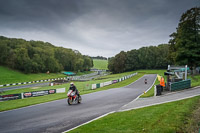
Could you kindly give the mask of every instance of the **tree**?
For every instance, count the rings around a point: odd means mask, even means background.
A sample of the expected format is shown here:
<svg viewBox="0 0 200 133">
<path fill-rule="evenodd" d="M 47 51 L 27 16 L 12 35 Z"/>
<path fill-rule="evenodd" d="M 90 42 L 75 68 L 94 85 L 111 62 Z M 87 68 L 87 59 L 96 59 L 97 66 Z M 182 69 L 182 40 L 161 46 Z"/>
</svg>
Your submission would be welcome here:
<svg viewBox="0 0 200 133">
<path fill-rule="evenodd" d="M 139 61 L 138 54 L 138 50 L 134 49 L 135 50 L 128 51 L 127 54 L 126 63 L 125 67 L 126 71 L 136 70 L 139 69 Z"/>
<path fill-rule="evenodd" d="M 92 66 L 93 68 L 93 60 L 88 56 L 83 56 L 84 61 L 83 66 L 84 69 L 87 70 L 89 70 Z"/>
<path fill-rule="evenodd" d="M 112 72 L 114 73 L 115 69 L 114 71 L 114 58 L 116 57 L 112 57 L 108 59 L 108 69 Z"/>
<path fill-rule="evenodd" d="M 195 69 L 199 64 L 200 66 L 200 33 L 199 35 L 200 27 L 200 8 L 199 8 L 195 7 L 197 8 L 192 8 L 184 13 L 182 15 L 176 32 L 169 36 L 173 38 L 169 41 L 170 45 L 170 58 L 175 61 L 176 64 L 181 65 L 185 65 L 185 64 L 189 65 L 191 69 L 195 70 Z"/>
<path fill-rule="evenodd" d="M 114 73 L 121 73 L 125 71 L 126 56 L 126 52 L 122 51 L 120 53 L 115 56 L 114 60 L 113 64 L 114 62 L 113 67 L 114 67 L 113 70 L 114 68 Z"/>
</svg>

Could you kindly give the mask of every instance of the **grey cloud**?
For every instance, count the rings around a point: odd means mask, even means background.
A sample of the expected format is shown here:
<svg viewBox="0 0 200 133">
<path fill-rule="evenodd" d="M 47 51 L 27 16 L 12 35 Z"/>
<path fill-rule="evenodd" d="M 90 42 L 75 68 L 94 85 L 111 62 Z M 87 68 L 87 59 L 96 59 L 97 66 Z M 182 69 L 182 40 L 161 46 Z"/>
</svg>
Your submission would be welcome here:
<svg viewBox="0 0 200 133">
<path fill-rule="evenodd" d="M 76 49 L 84 54 L 94 56 L 100 55 L 105 56 L 113 56 L 122 50 L 128 51 L 126 50 L 136 49 L 144 46 L 153 45 L 157 45 L 161 43 L 167 43 L 169 39 L 169 34 L 175 31 L 181 14 L 191 7 L 198 5 L 198 0 L 145 0 L 141 1 L 133 0 L 58 0 L 16 0 L 18 1 L 10 0 L 0 0 L 0 35 L 11 37 L 23 38 L 29 40 L 38 40 L 47 41 L 59 46 Z"/>
</svg>

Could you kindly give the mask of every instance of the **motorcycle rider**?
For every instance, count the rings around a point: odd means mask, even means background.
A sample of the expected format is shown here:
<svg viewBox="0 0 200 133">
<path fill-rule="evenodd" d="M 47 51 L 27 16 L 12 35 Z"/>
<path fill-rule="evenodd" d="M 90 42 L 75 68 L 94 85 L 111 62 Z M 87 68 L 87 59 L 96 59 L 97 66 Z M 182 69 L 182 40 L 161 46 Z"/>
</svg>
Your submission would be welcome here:
<svg viewBox="0 0 200 133">
<path fill-rule="evenodd" d="M 147 83 L 147 79 L 146 78 L 144 82 L 145 82 L 146 85 Z"/>
<path fill-rule="evenodd" d="M 70 84 L 70 86 L 69 90 L 75 91 L 75 92 L 79 99 L 80 94 L 79 96 L 79 94 L 78 90 L 72 81 Z"/>
</svg>

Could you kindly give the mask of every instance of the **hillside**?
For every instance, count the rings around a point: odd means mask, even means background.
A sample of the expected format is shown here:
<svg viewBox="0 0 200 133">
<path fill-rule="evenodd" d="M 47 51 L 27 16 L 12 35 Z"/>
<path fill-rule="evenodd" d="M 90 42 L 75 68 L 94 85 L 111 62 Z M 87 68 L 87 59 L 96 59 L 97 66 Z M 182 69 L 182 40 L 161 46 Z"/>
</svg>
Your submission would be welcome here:
<svg viewBox="0 0 200 133">
<path fill-rule="evenodd" d="M 108 60 L 105 60 L 93 59 L 93 64 L 94 64 L 93 68 L 100 69 L 102 69 L 107 70 L 108 68 Z"/>
<path fill-rule="evenodd" d="M 0 37 L 0 64 L 16 70 L 18 70 L 24 73 L 46 73 L 47 71 L 54 72 L 59 72 L 63 70 L 68 71 L 83 71 L 92 67 L 92 59 L 88 56 L 82 55 L 79 51 L 71 49 L 61 47 L 57 47 L 47 42 L 39 41 L 28 41 L 21 39 L 12 38 L 8 38 L 1 36 Z"/>
<path fill-rule="evenodd" d="M 6 67 L 0 66 L 0 85 L 11 83 L 26 82 L 38 80 L 44 79 L 55 78 L 64 77 L 64 75 L 62 74 L 51 73 L 49 74 L 44 73 L 34 74 L 25 74 L 18 71 L 13 70 Z"/>
</svg>

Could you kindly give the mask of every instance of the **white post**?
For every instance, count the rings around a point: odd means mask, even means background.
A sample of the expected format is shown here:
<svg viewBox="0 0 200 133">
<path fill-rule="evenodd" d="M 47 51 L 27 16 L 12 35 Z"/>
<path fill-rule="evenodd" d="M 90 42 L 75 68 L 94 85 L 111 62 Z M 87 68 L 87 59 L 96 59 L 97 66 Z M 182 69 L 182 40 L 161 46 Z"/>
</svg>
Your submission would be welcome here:
<svg viewBox="0 0 200 133">
<path fill-rule="evenodd" d="M 158 95 L 157 94 L 157 89 L 155 84 L 154 86 L 154 96 Z"/>
<path fill-rule="evenodd" d="M 24 96 L 22 92 L 21 95 L 21 99 L 24 99 Z"/>
<path fill-rule="evenodd" d="M 170 70 L 170 65 L 168 65 L 168 70 Z"/>
<path fill-rule="evenodd" d="M 187 65 L 185 65 L 185 80 L 187 80 Z"/>
</svg>

